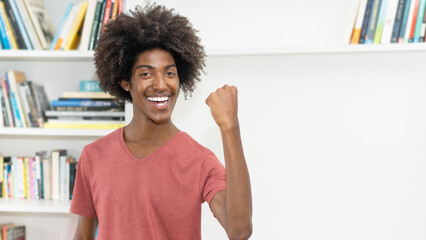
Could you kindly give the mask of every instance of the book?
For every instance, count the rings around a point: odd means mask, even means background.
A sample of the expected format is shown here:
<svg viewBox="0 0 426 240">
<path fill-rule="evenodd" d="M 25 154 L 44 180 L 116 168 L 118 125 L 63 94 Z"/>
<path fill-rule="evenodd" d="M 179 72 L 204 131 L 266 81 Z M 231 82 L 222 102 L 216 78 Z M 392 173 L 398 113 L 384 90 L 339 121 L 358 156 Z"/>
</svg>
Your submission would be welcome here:
<svg viewBox="0 0 426 240">
<path fill-rule="evenodd" d="M 57 107 L 90 107 L 97 108 L 95 107 L 110 108 L 120 108 L 124 107 L 123 103 L 119 102 L 115 100 L 106 100 L 86 99 L 61 99 L 57 100 L 52 100 L 51 105 L 52 106 L 54 110 L 59 110 L 54 108 Z"/>
<path fill-rule="evenodd" d="M 101 32 L 103 33 L 105 25 L 107 24 L 110 18 L 111 8 L 113 0 L 107 0 L 104 13 L 102 23 Z"/>
<path fill-rule="evenodd" d="M 367 2 L 367 0 L 361 0 L 361 2 L 359 4 L 357 16 L 355 22 L 356 20 L 354 27 L 350 43 L 353 44 L 358 44 L 361 33 L 362 24 L 366 6 Z"/>
<path fill-rule="evenodd" d="M 53 150 L 51 153 L 51 159 L 52 163 L 51 168 L 51 182 L 52 180 L 51 196 L 52 200 L 56 200 L 54 201 L 60 200 L 60 161 L 61 156 L 66 156 L 68 152 L 64 149 L 60 149 L 58 150 Z M 45 128 L 47 124 L 48 123 L 46 123 Z"/>
<path fill-rule="evenodd" d="M 66 91 L 62 93 L 62 97 L 65 98 L 69 98 L 88 99 L 115 99 L 115 97 L 107 93 L 103 92 L 78 92 Z"/>
<path fill-rule="evenodd" d="M 425 42 L 426 28 L 426 13 L 425 11 L 424 17 L 422 22 L 420 37 L 420 42 Z"/>
<path fill-rule="evenodd" d="M 38 117 L 38 112 L 34 97 L 34 96 L 31 91 L 30 86 L 30 82 L 26 81 L 19 84 L 19 88 L 21 92 L 21 99 L 23 103 L 24 107 L 24 110 L 27 117 L 32 128 L 33 127 L 39 127 L 39 125 L 37 117 Z"/>
<path fill-rule="evenodd" d="M 119 4 L 119 0 L 115 0 L 114 4 L 113 2 L 113 7 L 111 12 L 111 16 L 110 19 L 113 20 L 115 19 L 118 14 L 118 11 L 119 7 L 118 9 Z M 359 0 L 353 0 L 356 2 L 361 1 Z M 355 13 L 355 18 L 356 16 L 356 11 Z M 355 7 L 358 7 L 358 3 L 357 6 Z"/>
<path fill-rule="evenodd" d="M 426 4 L 426 0 L 420 0 L 418 12 L 417 16 L 416 23 L 414 30 L 413 38 L 413 42 L 416 43 L 420 42 L 420 38 L 423 21 L 424 16 L 425 14 Z"/>
<path fill-rule="evenodd" d="M 31 81 L 27 81 L 29 85 L 31 93 L 34 97 L 35 104 L 37 112 L 37 119 L 38 125 L 39 127 L 43 127 L 45 120 L 46 122 L 45 111 L 52 109 L 51 108 L 47 95 L 43 86 L 38 84 Z"/>
<path fill-rule="evenodd" d="M 88 50 L 90 40 L 90 36 L 93 23 L 94 19 L 97 2 L 96 0 L 89 0 L 83 25 L 82 30 L 81 39 L 79 47 L 80 50 Z"/>
<path fill-rule="evenodd" d="M 76 17 L 73 23 L 67 38 L 64 45 L 64 50 L 68 50 L 75 49 L 80 41 L 80 37 L 78 33 L 83 23 L 84 18 L 87 10 L 88 2 L 84 0 L 81 4 Z"/>
<path fill-rule="evenodd" d="M 16 23 L 17 31 L 17 32 L 20 37 L 22 41 L 23 46 L 22 49 L 26 49 L 31 50 L 33 49 L 33 47 L 28 35 L 26 26 L 24 25 L 22 17 L 15 0 L 5 0 L 5 2 L 9 2 L 12 14 L 14 15 Z M 29 27 L 31 26 L 29 25 L 28 25 Z"/>
<path fill-rule="evenodd" d="M 14 0 L 21 15 L 22 21 L 24 26 L 25 26 L 29 39 L 34 50 L 41 50 L 42 48 L 40 43 L 36 32 L 33 26 L 32 25 L 31 19 L 25 5 L 22 0 Z"/>
<path fill-rule="evenodd" d="M 12 33 L 16 41 L 18 49 L 25 49 L 25 44 L 19 28 L 18 22 L 14 13 L 12 9 L 11 2 L 11 0 L 2 0 L 4 3 L 6 14 L 7 16 L 11 27 Z"/>
<path fill-rule="evenodd" d="M 405 4 L 404 9 L 402 20 L 398 37 L 398 43 L 404 43 L 404 40 L 406 32 L 408 20 L 410 12 L 410 7 L 412 2 L 411 0 L 407 0 Z"/>
<path fill-rule="evenodd" d="M 365 37 L 365 43 L 369 44 L 372 43 L 373 43 L 379 15 L 379 12 L 382 0 L 374 0 L 372 7 L 367 33 Z"/>
<path fill-rule="evenodd" d="M 5 108 L 3 108 L 4 104 L 4 100 L 2 88 L 0 83 L 0 115 L 1 113 L 0 120 L 0 128 L 5 126 L 6 119 L 7 117 L 7 113 Z M 0 167 L 1 169 L 3 165 L 0 165 Z M 1 181 L 1 174 L 0 176 L 0 183 Z"/>
<path fill-rule="evenodd" d="M 403 16 L 404 8 L 406 1 L 407 0 L 399 0 L 396 14 L 393 28 L 391 38 L 391 43 L 397 43 L 400 29 L 401 24 Z"/>
<path fill-rule="evenodd" d="M 18 225 L 11 223 L 7 224 L 5 224 L 1 226 L 2 228 L 2 235 L 3 239 L 10 240 L 24 240 L 26 239 L 25 226 L 23 225 Z"/>
<path fill-rule="evenodd" d="M 93 50 L 96 42 L 99 23 L 99 21 L 103 4 L 103 0 L 99 0 L 96 2 L 95 13 L 92 24 L 91 31 L 89 41 L 88 50 Z"/>
<path fill-rule="evenodd" d="M 42 160 L 43 176 L 43 193 L 44 199 L 51 199 L 51 159 L 47 158 L 43 158 Z"/>
<path fill-rule="evenodd" d="M 28 12 L 34 28 L 35 28 L 37 35 L 43 49 L 48 49 L 53 39 L 55 34 L 55 30 L 53 25 L 50 19 L 50 17 L 47 11 L 43 0 L 23 0 L 24 3 Z"/>
<path fill-rule="evenodd" d="M 56 50 L 63 50 L 64 45 L 67 38 L 71 29 L 73 23 L 77 15 L 81 3 L 78 3 L 73 5 L 62 29 L 61 28 L 61 32 L 57 41 L 54 48 Z"/>
<path fill-rule="evenodd" d="M 122 117 L 126 116 L 124 111 L 119 112 L 109 111 L 46 111 L 46 116 L 49 117 L 71 116 L 76 117 Z"/>
<path fill-rule="evenodd" d="M 29 125 L 23 111 L 20 94 L 17 88 L 18 84 L 22 83 L 22 82 L 26 81 L 26 77 L 24 73 L 19 71 L 13 70 L 9 70 L 6 74 L 6 82 L 7 82 L 10 89 L 10 97 L 15 118 L 15 126 L 18 127 L 28 127 Z"/>
<path fill-rule="evenodd" d="M 376 44 L 380 44 L 381 42 L 382 35 L 388 9 L 389 1 L 391 0 L 382 0 L 378 18 L 376 30 L 374 36 L 373 43 Z"/>
<path fill-rule="evenodd" d="M 103 124 L 97 123 L 51 123 L 47 122 L 49 123 L 45 123 L 45 128 L 52 129 L 50 128 L 57 129 L 106 129 L 104 130 L 113 129 L 117 129 L 126 125 L 124 124 L 111 124 L 107 123 Z"/>
<path fill-rule="evenodd" d="M 82 92 L 102 92 L 102 91 L 99 86 L 99 84 L 100 82 L 96 80 L 81 80 L 79 86 L 79 91 Z"/>
<path fill-rule="evenodd" d="M 365 8 L 364 15 L 361 30 L 360 38 L 359 40 L 359 44 L 364 44 L 366 39 L 366 37 L 368 30 L 370 18 L 371 13 L 372 9 L 372 5 L 374 0 L 368 0 L 366 6 L 366 10 Z"/>
<path fill-rule="evenodd" d="M 408 19 L 408 21 L 412 21 L 411 22 L 410 32 L 408 38 L 408 42 L 413 42 L 415 27 L 416 27 L 416 23 L 419 9 L 420 0 L 413 0 L 415 4 L 414 5 L 414 10 L 413 14 L 412 19 Z"/>
<path fill-rule="evenodd" d="M 96 47 L 97 43 L 102 32 L 103 26 L 103 21 L 105 13 L 105 9 L 107 4 L 107 0 L 103 0 L 102 7 L 100 12 L 98 25 L 97 30 L 95 37 L 93 49 Z"/>
<path fill-rule="evenodd" d="M 409 41 L 410 33 L 412 24 L 413 14 L 414 16 L 415 5 L 415 1 L 417 0 L 411 0 L 408 12 L 407 21 L 405 28 L 404 39 L 400 42 L 408 43 Z M 408 0 L 407 0 L 407 4 L 408 2 Z"/>
<path fill-rule="evenodd" d="M 4 18 L 2 9 L 0 9 L 0 40 L 2 43 L 2 48 L 6 50 L 11 49 L 11 46 L 10 46 L 7 34 L 6 24 L 4 20 L 3 20 Z M 1 2 L 0 4 L 1 6 Z"/>
<path fill-rule="evenodd" d="M 71 2 L 69 2 L 66 8 L 65 12 L 58 28 L 50 46 L 49 50 L 55 50 L 55 47 L 61 35 L 62 30 L 63 30 L 68 17 L 74 4 Z"/>
<path fill-rule="evenodd" d="M 3 75 L 0 79 L 1 82 L 5 105 L 6 110 L 9 124 L 8 126 L 10 127 L 14 127 L 15 125 L 15 121 L 12 109 L 12 105 L 10 101 L 9 89 L 8 84 L 7 84 L 5 75 Z"/>
<path fill-rule="evenodd" d="M 8 42 L 10 45 L 10 49 L 16 50 L 18 49 L 18 45 L 15 38 L 12 28 L 7 15 L 6 12 L 5 5 L 3 1 L 0 1 L 0 8 L 2 20 L 5 26 L 6 30 L 6 34 L 8 41 Z"/>
</svg>

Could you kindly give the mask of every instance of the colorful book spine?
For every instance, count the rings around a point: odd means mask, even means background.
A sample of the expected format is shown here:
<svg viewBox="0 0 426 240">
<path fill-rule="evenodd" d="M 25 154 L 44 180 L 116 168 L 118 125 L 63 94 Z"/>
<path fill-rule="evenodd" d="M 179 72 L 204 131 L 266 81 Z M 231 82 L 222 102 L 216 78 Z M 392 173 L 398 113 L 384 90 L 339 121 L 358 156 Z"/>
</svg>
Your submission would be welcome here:
<svg viewBox="0 0 426 240">
<path fill-rule="evenodd" d="M 370 16 L 372 9 L 373 0 L 368 0 L 364 14 L 363 20 L 360 37 L 359 42 L 359 44 L 363 44 L 365 43 L 366 37 L 368 30 L 370 18 Z"/>
<path fill-rule="evenodd" d="M 420 38 L 420 42 L 425 42 L 426 28 L 426 13 L 425 11 L 424 17 L 422 22 L 421 33 Z"/>
<path fill-rule="evenodd" d="M 420 0 L 416 23 L 413 38 L 413 42 L 416 43 L 420 42 L 420 37 L 422 28 L 423 20 L 425 13 L 426 4 L 426 0 Z"/>
<path fill-rule="evenodd" d="M 89 2 L 86 1 L 82 2 L 77 14 L 77 15 L 73 23 L 66 41 L 64 45 L 64 50 L 68 50 L 75 49 L 77 44 L 78 43 L 80 38 L 78 35 L 79 29 L 81 28 L 86 12 L 88 4 L 88 3 Z"/>
<path fill-rule="evenodd" d="M 412 19 L 414 14 L 415 6 L 415 1 L 417 0 L 411 0 L 409 8 L 409 13 L 407 17 L 407 23 L 405 28 L 404 39 L 403 43 L 408 43 L 409 41 L 410 34 L 412 23 Z"/>
<path fill-rule="evenodd" d="M 374 37 L 376 30 L 379 14 L 381 3 L 382 0 L 374 0 L 369 22 L 367 34 L 365 38 L 365 43 L 368 44 L 372 44 L 374 40 Z"/>
<path fill-rule="evenodd" d="M 399 0 L 398 6 L 395 18 L 391 39 L 391 43 L 397 43 L 400 29 L 401 24 L 403 16 L 404 8 L 406 1 L 407 0 Z"/>
<path fill-rule="evenodd" d="M 400 28 L 398 39 L 397 43 L 404 43 L 404 40 L 406 32 L 408 20 L 410 12 L 411 0 L 407 0 L 405 5 L 404 8 L 403 16 Z"/>
<path fill-rule="evenodd" d="M 12 48 L 10 46 L 7 34 L 7 31 L 4 19 L 5 19 L 5 16 L 3 14 L 3 10 L 2 12 L 0 8 L 0 39 L 3 45 L 3 49 L 7 50 Z"/>
<path fill-rule="evenodd" d="M 97 40 L 98 41 L 102 31 L 103 27 L 103 21 L 105 13 L 105 9 L 107 4 L 107 0 L 104 0 L 102 6 L 101 12 L 100 13 L 98 26 L 97 30 L 96 37 L 93 48 L 95 48 L 97 44 Z"/>
<path fill-rule="evenodd" d="M 419 9 L 420 0 L 415 0 L 414 10 L 412 19 L 407 19 L 412 22 L 411 23 L 410 33 L 409 35 L 408 42 L 413 42 L 415 27 L 416 27 L 416 23 Z"/>
<path fill-rule="evenodd" d="M 97 1 L 95 0 L 89 0 L 85 17 L 84 16 L 84 21 L 82 29 L 81 40 L 79 45 L 79 49 L 84 51 L 88 50 L 90 39 L 91 30 L 93 23 Z"/>
<path fill-rule="evenodd" d="M 112 4 L 112 0 L 107 0 L 104 12 L 102 23 L 102 28 L 101 32 L 105 31 L 104 30 L 105 25 L 107 24 L 110 18 L 111 8 Z"/>
<path fill-rule="evenodd" d="M 9 0 L 10 5 L 12 12 L 15 17 L 20 35 L 21 36 L 26 49 L 30 50 L 34 49 L 30 40 L 27 32 L 26 27 L 23 23 L 22 18 L 17 6 L 16 5 L 15 0 Z"/>
<path fill-rule="evenodd" d="M 5 101 L 5 105 L 7 113 L 9 125 L 9 127 L 13 127 L 15 126 L 15 122 L 14 118 L 15 118 L 13 114 L 12 107 L 10 100 L 10 93 L 7 82 L 6 81 L 6 77 L 4 76 L 0 78 L 1 83 L 4 97 Z"/>
<path fill-rule="evenodd" d="M 99 21 L 103 4 L 103 0 L 98 0 L 96 3 L 95 14 L 93 20 L 89 41 L 88 50 L 93 50 L 95 45 L 96 39 L 97 39 L 96 35 L 98 31 Z"/>
<path fill-rule="evenodd" d="M 55 35 L 50 47 L 49 50 L 55 50 L 55 47 L 60 37 L 62 31 L 64 27 L 68 17 L 74 4 L 71 2 L 69 2 L 66 8 L 65 12 L 58 28 Z"/>
<path fill-rule="evenodd" d="M 373 43 L 378 44 L 380 44 L 383 31 L 384 25 L 386 18 L 386 14 L 388 10 L 389 0 L 382 0 L 381 6 L 380 8 L 378 20 L 376 30 L 374 36 Z"/>
<path fill-rule="evenodd" d="M 359 42 L 360 37 L 361 33 L 363 18 L 365 13 L 365 9 L 367 4 L 367 0 L 361 0 L 360 5 L 359 3 L 358 13 L 357 15 L 355 24 L 350 43 L 353 44 L 358 44 Z"/>
<path fill-rule="evenodd" d="M 0 1 L 0 10 L 2 13 L 2 19 L 5 24 L 6 28 L 6 34 L 9 42 L 11 46 L 11 49 L 16 50 L 18 49 L 18 45 L 17 43 L 14 35 L 8 18 L 6 12 L 4 2 Z"/>
<path fill-rule="evenodd" d="M 69 33 L 70 29 L 71 31 L 72 24 L 76 17 L 78 12 L 79 7 L 81 3 L 78 3 L 74 5 L 73 6 L 66 21 L 62 30 L 59 38 L 55 46 L 55 50 L 62 50 Z"/>
</svg>

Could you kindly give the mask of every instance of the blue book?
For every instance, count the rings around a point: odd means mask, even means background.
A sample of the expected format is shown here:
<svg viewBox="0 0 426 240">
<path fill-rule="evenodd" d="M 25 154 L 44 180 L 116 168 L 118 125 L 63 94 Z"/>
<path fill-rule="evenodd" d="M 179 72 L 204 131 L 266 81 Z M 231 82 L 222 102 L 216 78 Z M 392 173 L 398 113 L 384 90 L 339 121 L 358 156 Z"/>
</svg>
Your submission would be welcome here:
<svg viewBox="0 0 426 240">
<path fill-rule="evenodd" d="M 425 14 L 426 0 L 420 0 L 420 1 L 417 18 L 416 21 L 415 29 L 413 38 L 413 42 L 417 43 L 420 42 L 420 38 L 423 21 L 424 15 Z"/>
<path fill-rule="evenodd" d="M 17 97 L 14 92 L 9 89 L 11 89 L 9 79 L 8 74 L 5 74 L 5 78 L 7 86 L 7 87 L 10 91 L 9 92 L 9 97 L 11 108 L 12 113 L 14 116 L 15 123 L 15 127 L 23 127 L 23 123 L 20 113 L 19 115 L 19 110 L 17 101 L 16 97 Z"/>
<path fill-rule="evenodd" d="M 79 90 L 81 92 L 102 92 L 102 91 L 99 86 L 99 81 L 95 80 L 82 80 L 80 81 Z"/>
<path fill-rule="evenodd" d="M 372 9 L 373 4 L 373 0 L 368 0 L 367 3 L 362 24 L 361 32 L 359 42 L 359 44 L 364 44 L 366 39 L 368 29 L 369 25 L 370 17 Z"/>
<path fill-rule="evenodd" d="M 397 43 L 404 43 L 405 34 L 408 20 L 409 13 L 411 0 L 407 0 L 405 6 L 404 5 L 404 10 L 402 20 L 400 27 L 399 35 Z"/>
<path fill-rule="evenodd" d="M 70 2 L 68 4 L 65 12 L 58 28 L 52 42 L 50 47 L 49 50 L 54 50 L 56 44 L 61 34 L 63 28 L 71 10 L 73 6 L 73 4 L 74 3 Z"/>
<path fill-rule="evenodd" d="M 365 43 L 373 43 L 374 41 L 374 37 L 376 30 L 377 25 L 379 17 L 379 14 L 382 0 L 374 0 L 370 16 L 370 21 L 369 21 L 367 33 L 365 37 Z"/>
<path fill-rule="evenodd" d="M 103 101 L 83 99 L 70 99 L 68 100 L 54 100 L 51 102 L 51 106 L 54 107 L 108 107 L 116 105 L 111 101 Z"/>
<path fill-rule="evenodd" d="M 21 15 L 20 14 L 16 5 L 15 0 L 9 0 L 10 6 L 13 13 L 15 17 L 16 21 L 18 25 L 19 31 L 20 32 L 24 42 L 26 49 L 30 50 L 34 49 L 29 38 L 27 31 L 24 24 L 23 24 Z"/>
<path fill-rule="evenodd" d="M 407 0 L 399 0 L 394 24 L 392 33 L 391 42 L 392 43 L 397 43 L 399 35 L 403 17 L 405 7 Z"/>
<path fill-rule="evenodd" d="M 0 38 L 2 42 L 3 46 L 3 50 L 4 49 L 6 50 L 11 49 L 9 41 L 7 37 L 6 29 L 6 25 L 4 21 L 4 16 L 1 10 L 0 13 Z"/>
</svg>

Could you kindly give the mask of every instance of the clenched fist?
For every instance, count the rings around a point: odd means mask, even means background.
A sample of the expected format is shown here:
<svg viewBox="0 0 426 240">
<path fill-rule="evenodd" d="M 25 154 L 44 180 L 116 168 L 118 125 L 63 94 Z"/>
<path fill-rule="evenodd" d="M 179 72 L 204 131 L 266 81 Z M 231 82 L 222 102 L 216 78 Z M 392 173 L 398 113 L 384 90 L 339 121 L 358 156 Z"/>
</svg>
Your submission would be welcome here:
<svg viewBox="0 0 426 240">
<path fill-rule="evenodd" d="M 229 128 L 238 127 L 238 118 L 237 114 L 238 108 L 238 96 L 237 87 L 233 86 L 224 85 L 223 87 L 218 89 L 214 92 L 209 95 L 205 102 L 210 108 L 211 113 L 215 121 L 220 128 Z"/>
</svg>

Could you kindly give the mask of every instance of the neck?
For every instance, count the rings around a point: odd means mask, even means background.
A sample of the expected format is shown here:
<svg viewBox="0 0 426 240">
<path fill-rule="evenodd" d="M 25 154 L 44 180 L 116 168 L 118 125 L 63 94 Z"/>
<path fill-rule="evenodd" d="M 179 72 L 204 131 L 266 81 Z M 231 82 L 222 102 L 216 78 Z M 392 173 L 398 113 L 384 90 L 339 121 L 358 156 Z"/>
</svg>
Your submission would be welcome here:
<svg viewBox="0 0 426 240">
<path fill-rule="evenodd" d="M 154 142 L 158 141 L 162 142 L 165 139 L 169 139 L 176 134 L 179 130 L 171 121 L 171 120 L 165 123 L 158 124 L 153 122 L 149 120 L 140 120 L 134 117 L 130 123 L 124 128 L 126 139 L 130 141 L 145 142 L 145 141 Z"/>
</svg>

